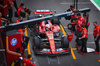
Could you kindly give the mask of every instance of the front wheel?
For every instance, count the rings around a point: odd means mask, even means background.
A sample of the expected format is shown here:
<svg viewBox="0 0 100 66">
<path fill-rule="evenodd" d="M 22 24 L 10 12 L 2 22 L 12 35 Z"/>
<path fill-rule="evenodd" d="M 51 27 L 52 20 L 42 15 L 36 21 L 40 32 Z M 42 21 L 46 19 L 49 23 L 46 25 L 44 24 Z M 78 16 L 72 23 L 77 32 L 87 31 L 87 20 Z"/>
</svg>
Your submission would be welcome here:
<svg viewBox="0 0 100 66">
<path fill-rule="evenodd" d="M 69 46 L 69 42 L 67 38 L 67 36 L 63 37 L 62 36 L 62 41 L 61 41 L 63 49 L 64 48 L 68 48 Z"/>
<path fill-rule="evenodd" d="M 40 49 L 40 45 L 41 41 L 39 37 L 34 37 L 34 38 L 33 42 L 34 40 L 34 44 L 33 44 L 36 49 Z"/>
</svg>

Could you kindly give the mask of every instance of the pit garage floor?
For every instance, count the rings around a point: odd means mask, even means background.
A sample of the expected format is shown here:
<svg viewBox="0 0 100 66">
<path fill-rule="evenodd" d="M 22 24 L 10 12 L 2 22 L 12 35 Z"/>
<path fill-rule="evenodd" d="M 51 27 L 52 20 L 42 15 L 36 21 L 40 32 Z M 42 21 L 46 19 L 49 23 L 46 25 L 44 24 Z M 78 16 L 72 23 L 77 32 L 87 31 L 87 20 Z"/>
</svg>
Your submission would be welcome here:
<svg viewBox="0 0 100 66">
<path fill-rule="evenodd" d="M 97 61 L 100 59 L 100 54 L 96 55 L 95 55 L 92 53 L 88 53 L 88 54 L 84 56 L 81 54 L 77 52 L 75 45 L 75 37 L 76 39 L 75 35 L 72 41 L 73 42 L 70 42 L 71 53 L 68 55 L 63 55 L 55 57 L 52 57 L 40 55 L 34 55 L 34 53 L 32 49 L 33 40 L 31 39 L 34 38 L 30 35 L 30 31 L 28 30 L 27 29 L 27 34 L 30 38 L 28 49 L 25 49 L 29 51 L 27 53 L 32 55 L 33 60 L 35 61 L 32 61 L 36 63 L 36 66 L 100 66 L 100 62 Z M 24 2 L 25 6 L 31 10 L 33 12 L 35 10 L 40 9 L 38 10 L 45 9 L 56 10 L 57 13 L 62 13 L 66 11 L 69 7 L 69 6 L 73 4 L 73 0 L 21 0 L 17 0 L 18 5 L 19 4 L 22 2 L 20 1 Z M 99 25 L 100 23 L 100 11 L 89 1 L 91 0 L 79 0 L 79 4 L 78 5 L 79 9 L 85 8 L 89 7 L 87 8 L 91 8 L 91 12 L 89 14 L 89 19 L 90 25 L 88 31 L 88 38 L 87 47 L 94 48 L 95 50 L 95 47 L 93 35 L 93 29 L 94 27 L 92 23 L 94 21 L 98 21 Z M 67 21 L 63 18 L 62 17 L 61 21 L 64 27 L 69 34 L 70 32 L 67 28 L 67 24 L 71 22 L 67 20 Z M 31 13 L 31 17 L 33 14 L 34 13 Z M 14 19 L 16 19 L 15 17 Z"/>
</svg>

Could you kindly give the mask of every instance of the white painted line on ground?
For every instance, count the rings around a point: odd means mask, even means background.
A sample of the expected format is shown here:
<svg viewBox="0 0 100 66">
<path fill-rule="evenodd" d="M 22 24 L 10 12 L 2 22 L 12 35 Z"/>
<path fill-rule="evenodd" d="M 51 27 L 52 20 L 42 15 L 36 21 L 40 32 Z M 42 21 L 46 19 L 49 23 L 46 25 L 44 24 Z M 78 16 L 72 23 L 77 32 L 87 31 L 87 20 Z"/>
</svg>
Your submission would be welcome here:
<svg viewBox="0 0 100 66">
<path fill-rule="evenodd" d="M 78 2 L 78 4 L 91 4 L 91 2 Z M 62 4 L 74 4 L 72 3 L 68 2 L 70 3 L 59 3 Z"/>
<path fill-rule="evenodd" d="M 92 43 L 92 44 L 96 42 L 86 42 L 88 43 Z M 99 41 L 99 43 L 100 43 L 100 42 Z"/>
<path fill-rule="evenodd" d="M 90 0 L 95 6 L 100 12 L 100 7 L 92 0 Z"/>
<path fill-rule="evenodd" d="M 88 53 L 95 52 L 95 50 L 96 49 L 92 48 L 87 47 L 87 51 Z"/>
</svg>

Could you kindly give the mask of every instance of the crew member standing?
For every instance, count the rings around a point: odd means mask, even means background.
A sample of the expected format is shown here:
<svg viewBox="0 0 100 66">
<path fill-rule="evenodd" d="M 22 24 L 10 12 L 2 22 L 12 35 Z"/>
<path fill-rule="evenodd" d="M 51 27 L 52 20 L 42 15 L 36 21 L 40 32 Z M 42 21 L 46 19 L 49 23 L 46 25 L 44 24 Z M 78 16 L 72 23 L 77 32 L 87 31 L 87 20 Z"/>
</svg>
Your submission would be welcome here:
<svg viewBox="0 0 100 66">
<path fill-rule="evenodd" d="M 87 30 L 88 31 L 89 24 L 88 17 L 85 13 L 83 14 L 84 20 L 83 25 L 84 23 L 85 27 Z"/>
<path fill-rule="evenodd" d="M 82 55 L 86 55 L 87 53 L 87 45 L 86 47 L 87 41 L 87 28 L 86 30 L 85 25 L 81 25 L 82 31 L 82 37 L 78 38 L 82 40 L 82 46 L 80 50 L 76 50 L 80 53 L 84 52 L 83 53 Z"/>
<path fill-rule="evenodd" d="M 16 0 L 12 0 L 14 4 L 15 9 L 18 10 L 18 9 L 17 5 Z"/>
<path fill-rule="evenodd" d="M 24 57 L 23 62 L 23 66 L 35 66 L 35 63 L 32 63 L 32 61 L 30 61 L 31 55 L 27 55 L 29 56 L 25 59 Z"/>
<path fill-rule="evenodd" d="M 12 20 L 13 13 L 13 11 L 12 7 L 13 9 L 12 4 L 13 3 L 12 0 L 8 0 L 8 9 L 9 13 L 8 11 L 9 18 L 8 16 L 10 23 L 14 22 Z"/>
<path fill-rule="evenodd" d="M 23 30 L 25 30 L 21 28 L 17 30 L 21 33 L 21 41 L 23 41 Z M 23 17 L 20 16 L 16 21 L 16 23 L 18 23 L 23 21 Z"/>
<path fill-rule="evenodd" d="M 5 25 L 3 24 L 6 20 L 7 21 L 8 20 L 2 17 L 2 13 L 0 11 L 0 26 Z M 8 22 L 4 23 L 6 24 Z"/>
<path fill-rule="evenodd" d="M 96 48 L 94 54 L 100 54 L 99 49 L 99 45 L 100 33 L 100 27 L 97 23 L 96 21 L 94 22 L 93 23 L 94 27 L 95 25 L 93 32 L 95 42 L 96 46 Z"/>
<path fill-rule="evenodd" d="M 71 11 L 75 11 L 77 10 L 73 7 L 75 6 L 70 5 L 70 7 Z M 78 16 L 75 14 L 73 15 L 71 15 L 71 19 L 76 18 Z"/>
</svg>

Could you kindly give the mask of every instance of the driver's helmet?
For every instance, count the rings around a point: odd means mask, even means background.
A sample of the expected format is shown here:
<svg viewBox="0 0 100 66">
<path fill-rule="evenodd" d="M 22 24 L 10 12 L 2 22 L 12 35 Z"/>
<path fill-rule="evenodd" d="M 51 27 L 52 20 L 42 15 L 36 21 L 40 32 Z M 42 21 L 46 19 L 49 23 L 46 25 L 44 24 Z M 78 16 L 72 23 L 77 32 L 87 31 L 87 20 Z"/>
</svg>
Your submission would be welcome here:
<svg viewBox="0 0 100 66">
<path fill-rule="evenodd" d="M 46 26 L 46 30 L 49 31 L 50 29 L 50 25 L 48 24 L 44 25 Z"/>
</svg>

